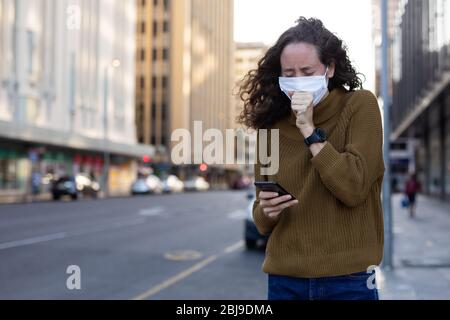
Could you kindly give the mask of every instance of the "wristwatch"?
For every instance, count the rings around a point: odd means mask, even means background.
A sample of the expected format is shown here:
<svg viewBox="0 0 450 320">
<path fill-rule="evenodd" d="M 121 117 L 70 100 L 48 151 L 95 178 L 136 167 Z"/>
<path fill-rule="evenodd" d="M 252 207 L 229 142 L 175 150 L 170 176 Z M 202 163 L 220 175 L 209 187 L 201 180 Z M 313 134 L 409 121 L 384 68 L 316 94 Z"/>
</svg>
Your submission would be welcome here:
<svg viewBox="0 0 450 320">
<path fill-rule="evenodd" d="M 315 128 L 312 135 L 304 139 L 305 144 L 309 147 L 311 145 L 315 143 L 325 142 L 327 140 L 327 136 L 325 132 L 322 128 Z"/>
</svg>

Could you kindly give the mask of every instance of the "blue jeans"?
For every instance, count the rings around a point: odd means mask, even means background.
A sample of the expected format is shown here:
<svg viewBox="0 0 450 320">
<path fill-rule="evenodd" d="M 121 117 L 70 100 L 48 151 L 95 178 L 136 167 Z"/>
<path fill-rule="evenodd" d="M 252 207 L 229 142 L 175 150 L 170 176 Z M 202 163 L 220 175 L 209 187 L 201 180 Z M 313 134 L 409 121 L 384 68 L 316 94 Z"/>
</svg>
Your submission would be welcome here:
<svg viewBox="0 0 450 320">
<path fill-rule="evenodd" d="M 375 272 L 372 273 L 360 272 L 347 275 L 321 278 L 299 278 L 269 274 L 268 279 L 268 299 L 271 300 L 379 300 L 378 292 L 375 286 Z"/>
</svg>

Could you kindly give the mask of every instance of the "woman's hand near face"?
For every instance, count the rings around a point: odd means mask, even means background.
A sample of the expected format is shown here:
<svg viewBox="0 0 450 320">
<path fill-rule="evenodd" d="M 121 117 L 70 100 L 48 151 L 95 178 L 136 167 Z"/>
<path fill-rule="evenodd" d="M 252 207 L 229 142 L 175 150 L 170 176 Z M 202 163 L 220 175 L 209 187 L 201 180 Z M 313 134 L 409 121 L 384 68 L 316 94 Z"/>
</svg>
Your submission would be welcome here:
<svg viewBox="0 0 450 320">
<path fill-rule="evenodd" d="M 295 199 L 294 200 L 290 200 L 292 197 L 290 195 L 282 196 L 278 196 L 277 192 L 260 191 L 259 196 L 259 203 L 262 208 L 265 215 L 270 218 L 277 218 L 280 213 L 286 208 L 296 205 L 299 201 Z"/>
<path fill-rule="evenodd" d="M 313 104 L 312 106 L 313 98 L 313 94 L 306 92 L 294 92 L 291 97 L 291 106 L 297 118 L 296 125 L 300 130 L 302 134 L 305 138 L 310 136 L 313 132 L 315 127 L 313 121 Z"/>
</svg>

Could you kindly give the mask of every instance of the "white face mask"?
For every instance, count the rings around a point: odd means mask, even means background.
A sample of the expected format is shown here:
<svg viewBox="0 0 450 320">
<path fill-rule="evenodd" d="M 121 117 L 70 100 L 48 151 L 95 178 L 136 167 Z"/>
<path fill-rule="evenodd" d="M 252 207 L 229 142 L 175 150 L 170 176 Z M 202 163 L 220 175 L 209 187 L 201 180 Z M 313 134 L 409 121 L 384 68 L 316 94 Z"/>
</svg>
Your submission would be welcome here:
<svg viewBox="0 0 450 320">
<path fill-rule="evenodd" d="M 323 76 L 314 76 L 292 77 L 279 77 L 279 84 L 280 88 L 288 97 L 290 100 L 289 92 L 309 92 L 313 94 L 313 106 L 316 106 L 328 92 L 328 77 L 327 79 L 328 66 L 325 73 Z"/>
</svg>

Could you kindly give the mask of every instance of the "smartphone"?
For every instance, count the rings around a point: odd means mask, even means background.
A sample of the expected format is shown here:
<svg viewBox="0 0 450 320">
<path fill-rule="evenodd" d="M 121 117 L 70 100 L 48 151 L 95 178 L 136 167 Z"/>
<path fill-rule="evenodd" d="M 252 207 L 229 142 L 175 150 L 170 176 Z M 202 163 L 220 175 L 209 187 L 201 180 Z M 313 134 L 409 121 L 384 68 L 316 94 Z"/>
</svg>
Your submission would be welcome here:
<svg viewBox="0 0 450 320">
<path fill-rule="evenodd" d="M 284 189 L 279 183 L 272 181 L 257 181 L 253 183 L 255 184 L 254 185 L 259 188 L 263 191 L 277 192 L 279 196 L 290 195 L 292 198 L 288 201 L 296 199 L 293 195 Z"/>
</svg>

